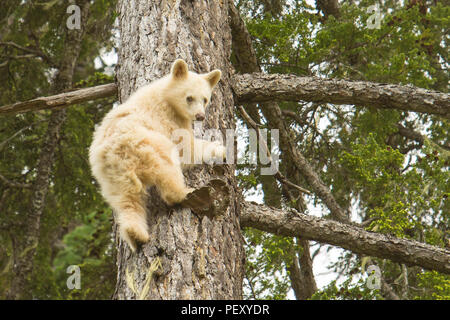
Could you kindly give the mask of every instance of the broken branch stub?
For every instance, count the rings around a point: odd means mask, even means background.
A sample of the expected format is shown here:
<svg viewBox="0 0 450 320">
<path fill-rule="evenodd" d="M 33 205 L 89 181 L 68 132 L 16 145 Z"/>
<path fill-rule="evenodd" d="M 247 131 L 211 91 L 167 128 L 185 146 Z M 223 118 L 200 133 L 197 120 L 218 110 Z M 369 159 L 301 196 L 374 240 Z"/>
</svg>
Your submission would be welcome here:
<svg viewBox="0 0 450 320">
<path fill-rule="evenodd" d="M 226 182 L 220 179 L 211 179 L 206 185 L 195 190 L 187 195 L 187 198 L 180 204 L 184 207 L 189 208 L 196 213 L 199 214 L 211 216 L 217 216 L 222 215 L 224 211 L 228 207 L 229 201 L 229 190 Z"/>
</svg>

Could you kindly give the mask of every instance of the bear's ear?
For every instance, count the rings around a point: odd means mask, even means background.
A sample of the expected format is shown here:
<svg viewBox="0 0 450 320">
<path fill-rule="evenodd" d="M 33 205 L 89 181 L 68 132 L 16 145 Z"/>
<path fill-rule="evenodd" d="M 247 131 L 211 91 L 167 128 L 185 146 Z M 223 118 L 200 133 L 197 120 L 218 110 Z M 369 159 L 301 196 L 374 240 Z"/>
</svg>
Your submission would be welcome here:
<svg viewBox="0 0 450 320">
<path fill-rule="evenodd" d="M 206 79 L 209 83 L 212 89 L 217 83 L 218 83 L 221 77 L 221 71 L 217 69 L 209 73 L 205 76 Z"/>
<path fill-rule="evenodd" d="M 171 69 L 171 73 L 174 78 L 177 79 L 186 79 L 188 75 L 188 67 L 185 61 L 181 59 L 177 59 L 173 64 Z"/>
</svg>

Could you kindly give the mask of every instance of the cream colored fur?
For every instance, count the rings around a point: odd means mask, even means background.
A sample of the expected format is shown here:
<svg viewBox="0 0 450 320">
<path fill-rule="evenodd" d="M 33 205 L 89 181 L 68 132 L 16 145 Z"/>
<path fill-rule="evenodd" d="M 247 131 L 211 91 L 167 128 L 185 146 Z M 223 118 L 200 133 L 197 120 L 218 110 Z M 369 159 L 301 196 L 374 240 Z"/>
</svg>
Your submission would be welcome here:
<svg viewBox="0 0 450 320">
<path fill-rule="evenodd" d="M 136 91 L 126 102 L 110 111 L 95 132 L 93 142 L 90 148 L 89 157 L 93 175 L 100 184 L 102 195 L 115 211 L 122 238 L 135 250 L 138 242 L 149 242 L 145 206 L 146 186 L 156 186 L 163 200 L 169 205 L 181 202 L 192 189 L 188 188 L 185 183 L 182 169 L 189 166 L 181 163 L 176 145 L 171 139 L 173 132 L 179 129 L 186 130 L 191 151 L 195 143 L 202 149 L 214 148 L 211 156 L 225 158 L 225 148 L 217 143 L 194 139 L 192 127 L 193 120 L 204 117 L 206 105 L 210 102 L 212 90 L 220 79 L 221 73 L 218 69 L 206 74 L 199 74 L 189 71 L 186 63 L 182 60 L 175 60 L 170 74 Z"/>
</svg>

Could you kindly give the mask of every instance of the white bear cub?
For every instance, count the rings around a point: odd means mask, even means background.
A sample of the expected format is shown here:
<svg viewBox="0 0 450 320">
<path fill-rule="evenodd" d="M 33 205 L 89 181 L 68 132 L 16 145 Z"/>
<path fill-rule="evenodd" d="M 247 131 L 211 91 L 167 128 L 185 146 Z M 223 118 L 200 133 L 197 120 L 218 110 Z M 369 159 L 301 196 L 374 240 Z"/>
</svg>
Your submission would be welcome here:
<svg viewBox="0 0 450 320">
<path fill-rule="evenodd" d="M 163 200 L 169 205 L 181 203 L 192 190 L 186 186 L 182 170 L 185 166 L 180 160 L 180 152 L 176 145 L 180 141 L 172 141 L 173 134 L 182 129 L 186 131 L 194 164 L 194 149 L 210 150 L 202 156 L 204 162 L 209 161 L 213 158 L 225 158 L 225 147 L 216 142 L 194 139 L 192 124 L 194 120 L 204 120 L 206 107 L 210 100 L 212 91 L 220 79 L 222 71 L 216 70 L 206 74 L 199 74 L 189 71 L 186 63 L 179 59 L 173 63 L 170 74 L 141 88 L 131 95 L 126 102 L 110 111 L 96 130 L 89 153 L 89 158 L 93 174 L 100 185 L 103 196 L 116 213 L 121 237 L 135 250 L 138 242 L 144 243 L 149 241 L 149 236 L 146 218 L 145 203 L 146 187 L 155 185 Z"/>
</svg>

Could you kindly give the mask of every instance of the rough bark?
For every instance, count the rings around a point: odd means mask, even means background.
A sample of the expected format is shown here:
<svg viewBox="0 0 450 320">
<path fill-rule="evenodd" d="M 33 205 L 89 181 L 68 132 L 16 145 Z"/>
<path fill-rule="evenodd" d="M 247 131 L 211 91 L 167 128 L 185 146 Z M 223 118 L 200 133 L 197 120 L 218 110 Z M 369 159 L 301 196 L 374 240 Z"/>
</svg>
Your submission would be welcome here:
<svg viewBox="0 0 450 320">
<path fill-rule="evenodd" d="M 389 108 L 439 115 L 445 118 L 450 118 L 450 98 L 449 94 L 424 89 L 411 86 L 354 81 L 335 79 L 325 79 L 314 77 L 302 77 L 293 75 L 265 74 L 253 74 L 234 75 L 232 83 L 238 103 L 262 102 L 271 101 L 297 101 L 301 100 L 310 102 L 357 105 L 384 109 Z"/>
<path fill-rule="evenodd" d="M 222 178 L 230 189 L 228 207 L 215 217 L 193 213 L 190 209 L 168 208 L 151 188 L 148 206 L 148 217 L 151 240 L 133 255 L 123 242 L 118 241 L 118 279 L 114 298 L 119 299 L 241 299 L 244 259 L 243 242 L 239 221 L 239 206 L 234 175 L 234 166 L 225 166 Z M 228 1 L 132 1 L 119 0 L 118 4 L 121 36 L 117 74 L 120 101 L 124 101 L 138 87 L 168 73 L 170 65 L 176 58 L 183 58 L 194 72 L 206 72 L 215 68 L 222 69 L 222 79 L 214 92 L 204 125 L 205 128 L 234 128 L 233 117 L 233 97 L 230 87 L 230 67 L 231 42 L 228 17 Z M 210 167 L 204 165 L 187 173 L 187 183 L 193 187 L 203 186 L 211 179 L 213 172 Z"/>
<path fill-rule="evenodd" d="M 250 227 L 285 236 L 297 236 L 306 239 L 338 246 L 358 254 L 388 259 L 411 266 L 418 266 L 430 270 L 435 270 L 443 273 L 450 274 L 450 251 L 445 249 L 410 240 L 396 238 L 392 236 L 366 231 L 356 226 L 316 217 L 301 214 L 297 212 L 286 212 L 282 210 L 250 202 L 244 202 L 242 206 L 241 219 L 241 227 Z"/>
<path fill-rule="evenodd" d="M 32 298 L 30 287 L 30 282 L 33 270 L 33 262 L 39 241 L 40 225 L 41 217 L 45 208 L 46 198 L 49 188 L 51 171 L 55 160 L 55 152 L 59 141 L 61 128 L 66 118 L 66 109 L 52 112 L 49 120 L 48 127 L 41 149 L 38 160 L 36 177 L 33 183 L 30 208 L 25 217 L 23 236 L 19 242 L 15 244 L 14 251 L 14 256 L 13 273 L 15 276 L 12 280 L 10 288 L 7 296 L 11 299 L 28 299 Z M 58 71 L 53 81 L 52 92 L 59 92 L 71 88 L 74 69 L 80 52 L 82 40 L 84 35 L 84 26 L 78 30 L 67 30 L 65 44 L 65 51 L 59 64 Z M 87 19 L 89 11 L 89 1 L 82 0 L 77 3 L 81 8 L 83 23 Z"/>
<path fill-rule="evenodd" d="M 18 102 L 11 105 L 0 107 L 0 115 L 7 114 L 13 114 L 22 113 L 30 111 L 36 111 L 46 109 L 59 109 L 71 105 L 116 95 L 117 93 L 117 86 L 114 82 L 110 84 L 107 84 L 78 90 L 64 93 L 59 93 L 53 96 L 41 97 L 23 102 Z"/>
</svg>

